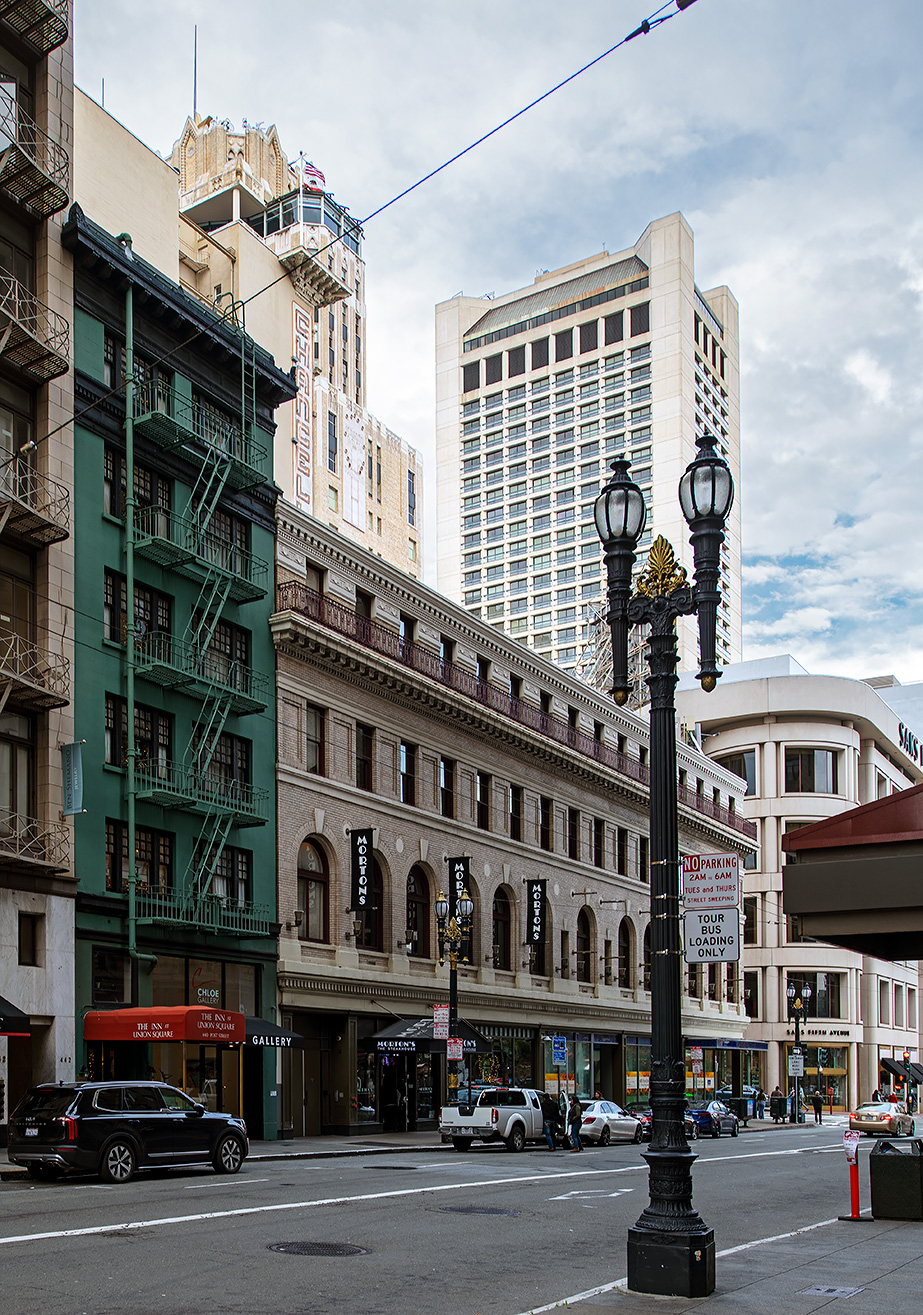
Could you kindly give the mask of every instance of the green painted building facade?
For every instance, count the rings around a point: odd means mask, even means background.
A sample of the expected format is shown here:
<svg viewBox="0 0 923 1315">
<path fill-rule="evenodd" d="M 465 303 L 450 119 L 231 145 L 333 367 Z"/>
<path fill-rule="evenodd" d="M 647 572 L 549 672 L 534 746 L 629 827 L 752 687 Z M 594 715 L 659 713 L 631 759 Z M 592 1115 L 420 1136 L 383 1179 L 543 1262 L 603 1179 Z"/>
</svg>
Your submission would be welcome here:
<svg viewBox="0 0 923 1315">
<path fill-rule="evenodd" d="M 75 469 L 75 739 L 83 741 L 83 813 L 76 821 L 76 984 L 78 1068 L 96 1077 L 153 1076 L 180 1086 L 213 1107 L 243 1113 L 252 1137 L 276 1137 L 276 1051 L 246 1044 L 210 1045 L 152 1040 L 84 1042 L 85 1014 L 130 1007 L 205 1006 L 273 1021 L 276 1007 L 275 662 L 271 634 L 276 489 L 271 480 L 273 409 L 294 396 L 294 383 L 240 328 L 240 307 L 209 308 L 147 264 L 126 237 L 107 234 L 74 206 L 62 238 L 74 257 Z"/>
</svg>

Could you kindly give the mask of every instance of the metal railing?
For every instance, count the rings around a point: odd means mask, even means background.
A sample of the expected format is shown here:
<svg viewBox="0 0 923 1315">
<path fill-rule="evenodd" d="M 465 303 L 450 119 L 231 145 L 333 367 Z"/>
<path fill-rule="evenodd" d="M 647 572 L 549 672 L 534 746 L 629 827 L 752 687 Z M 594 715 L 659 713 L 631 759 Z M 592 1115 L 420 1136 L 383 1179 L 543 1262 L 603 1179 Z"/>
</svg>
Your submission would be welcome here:
<svg viewBox="0 0 923 1315">
<path fill-rule="evenodd" d="M 563 745 L 640 784 L 650 785 L 650 774 L 648 766 L 575 728 L 570 723 L 545 712 L 478 678 L 474 673 L 442 659 L 432 650 L 416 643 L 404 640 L 394 631 L 356 613 L 295 580 L 278 586 L 278 610 L 299 613 L 382 654 L 443 685 Z M 742 816 L 693 792 L 684 789 L 680 803 L 751 838 L 757 837 L 756 825 Z"/>
<path fill-rule="evenodd" d="M 9 809 L 0 809 L 0 865 L 7 859 L 52 865 L 58 867 L 66 867 L 69 859 L 69 829 L 61 823 L 49 823 L 30 818 Z"/>
<path fill-rule="evenodd" d="M 55 363 L 40 369 L 43 377 L 50 377 L 49 370 L 65 371 L 67 367 L 69 348 L 69 325 L 64 317 L 44 304 L 34 293 L 9 274 L 0 272 L 0 316 L 4 316 L 32 340 L 41 349 L 38 354 L 33 347 L 32 354 L 53 357 Z M 21 345 L 21 335 L 7 334 L 3 355 L 26 355 Z"/>
<path fill-rule="evenodd" d="M 0 460 L 0 504 L 9 499 L 17 503 L 39 521 L 44 523 L 53 540 L 67 537 L 69 530 L 69 493 L 65 487 L 51 480 L 36 470 L 22 457 Z M 40 532 L 38 537 L 44 541 Z"/>
<path fill-rule="evenodd" d="M 6 675 L 38 687 L 57 699 L 68 700 L 69 663 L 63 656 L 51 654 L 17 634 L 0 634 L 0 678 Z"/>
<path fill-rule="evenodd" d="M 195 896 L 172 890 L 162 891 L 148 889 L 137 894 L 137 911 L 140 920 L 168 924 L 194 925 L 199 930 L 237 935 L 269 936 L 275 932 L 274 910 L 267 906 L 244 903 L 216 895 Z"/>
<path fill-rule="evenodd" d="M 134 770 L 135 787 L 139 795 L 150 798 L 153 802 L 199 811 L 233 813 L 243 824 L 267 822 L 269 817 L 269 790 L 252 786 L 233 777 L 223 775 L 210 768 L 203 770 L 193 764 L 179 762 L 155 755 L 136 758 Z"/>
<path fill-rule="evenodd" d="M 64 43 L 68 35 L 68 0 L 0 0 L 0 19 L 13 29 L 29 46 L 43 56 Z"/>
<path fill-rule="evenodd" d="M 69 183 L 69 159 L 66 149 L 39 128 L 12 93 L 0 86 L 0 184 L 14 196 L 45 217 L 67 205 Z"/>
<path fill-rule="evenodd" d="M 139 667 L 164 667 L 188 679 L 213 685 L 248 702 L 268 704 L 270 695 L 270 682 L 265 674 L 254 670 L 245 664 L 208 649 L 202 650 L 192 643 L 165 633 L 157 632 L 135 637 L 136 662 Z"/>
<path fill-rule="evenodd" d="M 220 456 L 252 472 L 255 480 L 266 479 L 268 472 L 268 448 L 255 440 L 247 430 L 217 407 L 200 398 L 186 396 L 161 379 L 147 382 L 143 380 L 135 385 L 133 411 L 136 422 L 148 420 L 155 439 L 170 429 L 176 442 L 197 441 Z"/>
<path fill-rule="evenodd" d="M 135 516 L 135 538 L 159 540 L 177 550 L 181 556 L 194 558 L 206 566 L 215 567 L 231 575 L 251 589 L 264 593 L 268 590 L 269 568 L 267 563 L 223 536 L 189 518 L 179 516 L 166 507 L 150 506 L 137 509 Z"/>
</svg>

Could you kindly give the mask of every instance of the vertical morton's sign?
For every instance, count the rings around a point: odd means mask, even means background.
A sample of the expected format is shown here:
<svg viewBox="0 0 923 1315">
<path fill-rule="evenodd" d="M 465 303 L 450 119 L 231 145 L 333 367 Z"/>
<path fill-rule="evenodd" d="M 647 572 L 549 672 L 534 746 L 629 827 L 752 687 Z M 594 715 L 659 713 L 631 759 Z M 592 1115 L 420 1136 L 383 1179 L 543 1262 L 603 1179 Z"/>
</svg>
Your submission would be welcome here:
<svg viewBox="0 0 923 1315">
<path fill-rule="evenodd" d="M 470 879 L 469 858 L 465 856 L 448 859 L 449 873 L 449 918 L 456 916 L 458 900 L 462 897 L 463 892 L 469 889 Z"/>
<path fill-rule="evenodd" d="M 373 829 L 367 828 L 358 830 L 352 830 L 350 835 L 351 851 L 351 908 L 354 914 L 362 914 L 370 908 L 371 884 L 373 857 Z"/>
<path fill-rule="evenodd" d="M 527 882 L 528 919 L 527 934 L 527 941 L 530 948 L 536 950 L 545 942 L 545 895 L 546 881 L 542 879 L 532 879 Z"/>
</svg>

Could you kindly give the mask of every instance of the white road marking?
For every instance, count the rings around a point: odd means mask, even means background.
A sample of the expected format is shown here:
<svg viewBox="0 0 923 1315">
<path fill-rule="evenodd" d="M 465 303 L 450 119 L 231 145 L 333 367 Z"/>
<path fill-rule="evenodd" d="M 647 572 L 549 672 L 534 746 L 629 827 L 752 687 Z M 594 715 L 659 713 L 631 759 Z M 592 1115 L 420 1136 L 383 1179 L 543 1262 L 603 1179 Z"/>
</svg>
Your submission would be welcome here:
<svg viewBox="0 0 923 1315">
<path fill-rule="evenodd" d="M 521 1315 L 543 1315 L 547 1312 L 564 1308 L 616 1289 L 627 1289 L 627 1277 L 560 1299 L 539 1307 L 532 1307 Z M 716 1258 L 723 1258 L 744 1250 L 782 1240 L 786 1240 L 835 1223 L 837 1219 L 829 1219 L 784 1233 L 752 1241 L 718 1252 Z"/>
<path fill-rule="evenodd" d="M 203 1188 L 208 1188 L 223 1187 L 228 1188 L 233 1185 L 220 1179 L 209 1179 L 209 1180 L 197 1183 L 184 1185 L 184 1190 L 197 1190 Z M 256 1179 L 244 1178 L 238 1180 L 233 1184 L 234 1188 L 258 1183 L 263 1183 L 271 1181 L 269 1178 L 260 1178 Z"/>
</svg>

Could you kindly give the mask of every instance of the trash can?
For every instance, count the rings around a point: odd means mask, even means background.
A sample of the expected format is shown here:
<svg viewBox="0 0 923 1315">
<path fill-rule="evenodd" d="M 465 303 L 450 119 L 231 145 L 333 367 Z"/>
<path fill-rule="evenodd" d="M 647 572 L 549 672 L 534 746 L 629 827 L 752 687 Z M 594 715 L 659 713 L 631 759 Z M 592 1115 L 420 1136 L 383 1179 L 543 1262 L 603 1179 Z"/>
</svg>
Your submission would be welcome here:
<svg viewBox="0 0 923 1315">
<path fill-rule="evenodd" d="M 914 1139 L 899 1147 L 886 1140 L 874 1147 L 870 1155 L 870 1182 L 872 1215 L 876 1219 L 891 1219 L 923 1221 L 923 1139 Z"/>
<path fill-rule="evenodd" d="M 740 1123 L 746 1125 L 748 1119 L 754 1117 L 753 1107 L 754 1103 L 752 1099 L 747 1097 L 741 1097 L 731 1096 L 725 1098 L 724 1102 L 732 1113 L 736 1114 Z"/>
<path fill-rule="evenodd" d="M 785 1096 L 774 1096 L 770 1098 L 770 1116 L 774 1121 L 781 1122 L 787 1121 L 788 1111 L 788 1103 Z"/>
</svg>

